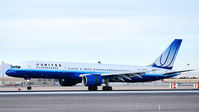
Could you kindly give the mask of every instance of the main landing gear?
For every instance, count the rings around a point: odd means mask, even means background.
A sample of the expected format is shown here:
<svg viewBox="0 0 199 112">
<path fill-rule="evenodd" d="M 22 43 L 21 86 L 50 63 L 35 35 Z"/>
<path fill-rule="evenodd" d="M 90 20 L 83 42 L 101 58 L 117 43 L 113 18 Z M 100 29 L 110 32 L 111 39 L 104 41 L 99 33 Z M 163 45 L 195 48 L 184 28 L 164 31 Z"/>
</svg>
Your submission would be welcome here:
<svg viewBox="0 0 199 112">
<path fill-rule="evenodd" d="M 91 91 L 97 91 L 98 89 L 98 87 L 96 86 L 88 86 L 88 90 Z M 104 91 L 112 91 L 112 87 L 110 86 L 103 86 L 102 89 Z"/>
<path fill-rule="evenodd" d="M 102 90 L 105 91 L 112 91 L 112 87 L 110 86 L 109 85 L 109 80 L 107 78 L 105 81 L 104 79 L 105 86 L 102 87 Z M 88 86 L 88 90 L 91 91 L 97 91 L 98 89 L 98 87 L 96 86 Z"/>
<path fill-rule="evenodd" d="M 103 86 L 102 90 L 105 91 L 112 91 L 112 87 L 110 86 L 109 85 L 109 80 L 107 79 L 103 82 L 105 82 L 105 86 Z"/>
<path fill-rule="evenodd" d="M 112 91 L 112 87 L 110 86 L 103 86 L 102 90 L 105 91 Z"/>
<path fill-rule="evenodd" d="M 91 91 L 97 91 L 98 89 L 98 87 L 96 86 L 88 86 L 88 90 Z"/>
</svg>

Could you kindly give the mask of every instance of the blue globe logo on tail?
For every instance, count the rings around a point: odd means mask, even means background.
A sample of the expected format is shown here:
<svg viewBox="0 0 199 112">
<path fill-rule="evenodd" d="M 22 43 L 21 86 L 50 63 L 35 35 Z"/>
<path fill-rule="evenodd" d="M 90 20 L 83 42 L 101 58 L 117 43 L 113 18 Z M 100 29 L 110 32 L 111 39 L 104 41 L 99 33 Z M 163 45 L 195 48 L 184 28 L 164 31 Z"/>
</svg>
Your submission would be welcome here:
<svg viewBox="0 0 199 112">
<path fill-rule="evenodd" d="M 177 55 L 182 41 L 182 39 L 175 39 L 167 49 L 158 57 L 152 66 L 153 67 L 168 69 L 172 69 Z"/>
</svg>

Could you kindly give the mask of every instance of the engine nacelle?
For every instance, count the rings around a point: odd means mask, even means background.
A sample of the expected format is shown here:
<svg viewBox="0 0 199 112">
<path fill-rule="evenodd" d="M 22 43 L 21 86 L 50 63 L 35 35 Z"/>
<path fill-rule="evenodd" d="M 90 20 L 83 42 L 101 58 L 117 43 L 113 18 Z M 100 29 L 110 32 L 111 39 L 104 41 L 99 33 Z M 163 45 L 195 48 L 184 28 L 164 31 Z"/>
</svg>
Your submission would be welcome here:
<svg viewBox="0 0 199 112">
<path fill-rule="evenodd" d="M 77 84 L 77 82 L 72 81 L 68 79 L 59 79 L 59 82 L 61 86 L 73 86 Z"/>
<path fill-rule="evenodd" d="M 90 75 L 84 75 L 82 78 L 83 84 L 86 86 L 100 86 L 102 83 L 102 79 L 101 75 L 96 74 L 98 75 L 92 75 L 88 74 Z"/>
</svg>

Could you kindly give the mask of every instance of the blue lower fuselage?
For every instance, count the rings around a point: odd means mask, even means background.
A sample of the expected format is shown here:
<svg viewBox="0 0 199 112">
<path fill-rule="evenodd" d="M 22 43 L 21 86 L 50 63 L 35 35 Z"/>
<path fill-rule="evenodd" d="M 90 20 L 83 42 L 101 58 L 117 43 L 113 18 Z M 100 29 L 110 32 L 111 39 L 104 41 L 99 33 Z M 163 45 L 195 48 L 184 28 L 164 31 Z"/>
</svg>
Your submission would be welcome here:
<svg viewBox="0 0 199 112">
<path fill-rule="evenodd" d="M 27 79 L 30 78 L 45 78 L 62 79 L 68 79 L 76 81 L 81 82 L 82 78 L 79 76 L 82 74 L 98 74 L 103 73 L 105 72 L 101 72 L 85 71 L 74 71 L 56 70 L 47 70 L 29 69 L 10 69 L 6 71 L 6 74 L 9 76 L 23 78 Z M 124 78 L 124 81 L 127 82 L 140 82 L 153 81 L 168 78 L 179 75 L 179 73 L 175 74 L 168 75 L 156 74 L 145 74 L 141 76 L 143 77 L 131 77 L 131 80 L 127 79 Z M 109 77 L 101 77 L 104 78 L 108 78 L 112 79 L 113 77 L 111 76 Z M 124 82 L 122 81 L 116 81 L 119 82 Z"/>
</svg>

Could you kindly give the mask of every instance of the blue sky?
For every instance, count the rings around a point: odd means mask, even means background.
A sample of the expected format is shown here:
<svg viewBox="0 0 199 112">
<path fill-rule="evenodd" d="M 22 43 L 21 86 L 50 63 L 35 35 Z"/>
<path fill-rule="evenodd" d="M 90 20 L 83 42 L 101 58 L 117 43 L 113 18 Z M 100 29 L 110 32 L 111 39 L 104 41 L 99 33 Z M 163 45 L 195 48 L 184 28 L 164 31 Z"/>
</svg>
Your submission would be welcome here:
<svg viewBox="0 0 199 112">
<path fill-rule="evenodd" d="M 3 1 L 0 1 L 0 50 L 1 52 L 0 59 L 8 63 L 13 63 L 30 60 L 37 61 L 87 62 L 94 63 L 101 59 L 102 63 L 115 64 L 142 65 L 151 64 L 175 38 L 182 38 L 183 42 L 175 64 L 175 69 L 183 69 L 187 67 L 188 62 L 192 68 L 199 67 L 199 63 L 198 59 L 199 55 L 199 31 L 199 13 L 198 0 L 167 0 L 165 1 L 155 0 L 86 0 L 22 0 L 7 0 Z"/>
</svg>

